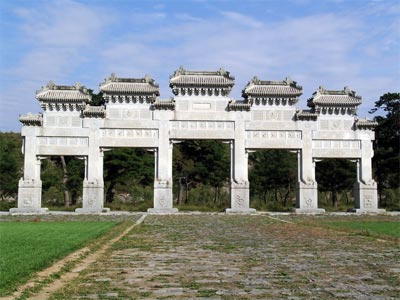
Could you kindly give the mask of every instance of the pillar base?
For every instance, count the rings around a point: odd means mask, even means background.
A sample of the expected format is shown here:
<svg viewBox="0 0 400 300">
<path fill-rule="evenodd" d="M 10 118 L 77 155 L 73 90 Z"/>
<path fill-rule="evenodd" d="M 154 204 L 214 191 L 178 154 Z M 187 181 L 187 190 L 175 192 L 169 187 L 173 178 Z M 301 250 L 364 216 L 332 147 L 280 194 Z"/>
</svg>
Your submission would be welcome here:
<svg viewBox="0 0 400 300">
<path fill-rule="evenodd" d="M 166 180 L 156 180 L 154 183 L 154 197 L 153 208 L 149 208 L 148 211 L 150 213 L 176 213 L 178 210 L 175 208 L 173 208 L 172 187 L 172 185 L 170 181 Z"/>
<path fill-rule="evenodd" d="M 251 209 L 249 206 L 249 196 L 250 192 L 249 187 L 249 183 L 248 181 L 244 181 L 242 182 L 231 182 L 231 208 L 227 209 L 226 210 L 227 213 L 254 213 L 256 209 Z"/>
<path fill-rule="evenodd" d="M 385 211 L 378 208 L 377 185 L 375 181 L 371 180 L 369 183 L 357 182 L 354 185 L 355 208 L 354 209 L 355 212 L 366 213 L 370 212 L 375 213 Z"/>
<path fill-rule="evenodd" d="M 110 212 L 110 208 L 94 208 L 88 207 L 86 208 L 76 208 L 75 211 L 77 213 L 88 214 L 105 213 Z"/>
<path fill-rule="evenodd" d="M 49 213 L 49 212 L 48 208 L 34 208 L 24 207 L 22 208 L 12 208 L 8 211 L 12 214 L 42 214 Z"/>
<path fill-rule="evenodd" d="M 386 212 L 386 210 L 384 209 L 365 209 L 355 208 L 349 211 L 352 212 L 360 214 L 381 214 Z"/>
<path fill-rule="evenodd" d="M 256 213 L 256 209 L 251 208 L 243 209 L 232 209 L 230 208 L 225 210 L 226 214 L 251 214 Z"/>
<path fill-rule="evenodd" d="M 154 214 L 174 214 L 178 212 L 178 209 L 176 208 L 150 208 L 146 211 L 149 213 Z"/>
<path fill-rule="evenodd" d="M 325 213 L 325 209 L 317 208 L 313 208 L 309 209 L 305 208 L 306 209 L 301 208 L 297 208 L 293 211 L 297 214 L 323 214 Z"/>
</svg>

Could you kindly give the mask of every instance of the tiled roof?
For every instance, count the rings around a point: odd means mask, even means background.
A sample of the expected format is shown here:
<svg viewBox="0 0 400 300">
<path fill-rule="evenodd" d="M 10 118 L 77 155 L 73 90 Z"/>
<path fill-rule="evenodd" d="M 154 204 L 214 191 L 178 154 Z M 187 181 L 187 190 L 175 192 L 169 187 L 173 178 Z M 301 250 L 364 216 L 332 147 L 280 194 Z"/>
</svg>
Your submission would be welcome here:
<svg viewBox="0 0 400 300">
<path fill-rule="evenodd" d="M 246 102 L 242 102 L 230 101 L 228 104 L 228 109 L 231 111 L 250 111 L 251 107 L 251 104 Z"/>
<path fill-rule="evenodd" d="M 66 86 L 56 85 L 51 81 L 45 86 L 41 90 L 36 91 L 36 98 L 39 100 L 48 102 L 50 101 L 73 102 L 88 102 L 92 99 L 90 95 L 86 88 L 78 83 L 74 86 Z"/>
<path fill-rule="evenodd" d="M 83 111 L 83 115 L 86 117 L 105 117 L 105 110 L 103 106 L 93 106 L 87 105 L 85 109 Z"/>
<path fill-rule="evenodd" d="M 295 115 L 297 120 L 317 120 L 318 116 L 318 114 L 309 110 L 298 110 Z"/>
<path fill-rule="evenodd" d="M 144 78 L 119 78 L 114 75 L 116 74 L 111 74 L 111 76 L 104 81 L 104 82 L 100 84 L 100 91 L 107 93 L 116 93 L 139 94 L 154 94 L 159 96 L 159 87 L 157 83 L 150 77 L 146 75 Z"/>
<path fill-rule="evenodd" d="M 204 71 L 192 71 L 186 70 L 181 67 L 173 73 L 170 77 L 170 87 L 179 86 L 191 86 L 202 87 L 200 86 L 209 87 L 224 87 L 228 86 L 232 87 L 234 84 L 234 77 L 230 75 L 230 73 L 221 68 L 220 70 L 214 72 Z"/>
<path fill-rule="evenodd" d="M 361 97 L 357 96 L 355 92 L 346 87 L 341 91 L 326 90 L 322 87 L 319 88 L 308 101 L 307 105 L 311 107 L 318 106 L 329 106 L 333 107 L 342 106 L 357 106 L 361 104 Z"/>
<path fill-rule="evenodd" d="M 372 129 L 378 125 L 379 124 L 375 121 L 364 119 L 357 119 L 355 123 L 357 129 Z"/>
<path fill-rule="evenodd" d="M 28 126 L 41 126 L 43 121 L 43 119 L 42 114 L 33 114 L 29 113 L 26 115 L 20 115 L 19 120 L 23 125 Z"/>
<path fill-rule="evenodd" d="M 302 94 L 302 87 L 298 86 L 296 82 L 287 77 L 284 81 L 266 81 L 260 80 L 255 76 L 247 85 L 243 91 L 243 97 L 247 98 L 249 96 L 261 97 L 270 96 L 284 96 L 297 97 Z"/>
<path fill-rule="evenodd" d="M 172 100 L 161 100 L 157 99 L 153 104 L 153 107 L 156 109 L 171 109 L 171 110 L 175 109 L 175 102 Z"/>
</svg>

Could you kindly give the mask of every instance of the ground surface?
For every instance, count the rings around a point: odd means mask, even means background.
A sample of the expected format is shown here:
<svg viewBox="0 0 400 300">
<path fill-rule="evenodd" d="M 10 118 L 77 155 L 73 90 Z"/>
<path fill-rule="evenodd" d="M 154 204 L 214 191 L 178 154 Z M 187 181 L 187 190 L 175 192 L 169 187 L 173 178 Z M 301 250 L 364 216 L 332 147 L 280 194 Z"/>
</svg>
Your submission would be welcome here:
<svg viewBox="0 0 400 300">
<path fill-rule="evenodd" d="M 48 294 L 40 294 L 34 299 L 46 299 L 48 295 L 52 299 L 293 299 L 396 299 L 400 293 L 400 250 L 399 239 L 394 236 L 342 226 L 338 227 L 331 222 L 382 222 L 386 221 L 399 223 L 399 217 L 333 217 L 246 215 L 201 214 L 193 215 L 181 214 L 177 215 L 148 215 L 139 226 L 133 226 L 118 238 L 108 241 L 109 245 L 77 271 L 76 276 L 50 287 Z"/>
</svg>

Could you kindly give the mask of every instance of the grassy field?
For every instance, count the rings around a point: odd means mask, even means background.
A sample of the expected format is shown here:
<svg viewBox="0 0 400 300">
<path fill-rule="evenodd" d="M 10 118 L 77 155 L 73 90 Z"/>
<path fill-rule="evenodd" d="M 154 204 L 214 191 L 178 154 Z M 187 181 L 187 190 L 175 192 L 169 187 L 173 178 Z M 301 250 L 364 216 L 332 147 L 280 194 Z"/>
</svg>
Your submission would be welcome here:
<svg viewBox="0 0 400 300">
<path fill-rule="evenodd" d="M 2 222 L 0 225 L 0 297 L 12 292 L 16 286 L 26 281 L 34 273 L 50 265 L 71 252 L 84 246 L 88 241 L 98 237 L 106 232 L 118 223 L 113 222 Z"/>
<path fill-rule="evenodd" d="M 337 222 L 328 222 L 327 225 L 335 228 L 351 230 L 362 234 L 375 236 L 384 235 L 391 236 L 396 238 L 400 238 L 400 222 L 393 222 L 371 221 L 341 221 Z"/>
</svg>

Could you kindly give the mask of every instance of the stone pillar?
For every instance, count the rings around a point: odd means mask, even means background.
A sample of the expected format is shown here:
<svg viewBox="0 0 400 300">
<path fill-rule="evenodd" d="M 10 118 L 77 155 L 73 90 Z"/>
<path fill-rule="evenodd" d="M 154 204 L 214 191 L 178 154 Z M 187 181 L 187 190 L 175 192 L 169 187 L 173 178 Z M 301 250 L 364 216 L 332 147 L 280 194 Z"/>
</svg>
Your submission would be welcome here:
<svg viewBox="0 0 400 300">
<path fill-rule="evenodd" d="M 357 181 L 354 186 L 355 212 L 360 213 L 368 213 L 370 212 L 375 213 L 384 212 L 384 209 L 378 209 L 377 185 L 372 176 L 372 161 L 373 153 L 372 142 L 369 140 L 361 140 L 361 149 L 362 157 L 357 160 Z"/>
<path fill-rule="evenodd" d="M 109 211 L 109 208 L 104 208 L 104 188 L 103 171 L 103 167 L 104 151 L 98 147 L 91 147 L 89 150 L 89 155 L 85 159 L 85 176 L 83 182 L 83 187 L 82 208 L 77 208 L 75 211 L 79 213 L 94 213 L 105 212 Z"/>
<path fill-rule="evenodd" d="M 231 207 L 225 211 L 228 213 L 254 213 L 257 211 L 249 207 L 250 195 L 248 176 L 248 154 L 245 148 L 245 121 L 235 121 L 235 140 L 231 144 L 231 189 L 230 193 L 231 199 Z"/>
<path fill-rule="evenodd" d="M 297 185 L 296 206 L 295 213 L 323 213 L 326 211 L 323 209 L 318 209 L 318 194 L 317 183 L 315 179 L 315 174 L 316 160 L 312 156 L 312 152 L 311 137 L 309 137 L 308 142 L 305 138 L 303 141 L 303 149 L 298 151 L 298 181 Z"/>
<path fill-rule="evenodd" d="M 159 131 L 159 147 L 155 151 L 155 170 L 154 193 L 154 204 L 153 208 L 148 209 L 148 213 L 175 213 L 179 210 L 173 207 L 173 197 L 172 192 L 173 182 L 172 178 L 173 148 L 173 143 L 169 140 L 168 121 L 161 121 Z"/>
<path fill-rule="evenodd" d="M 19 180 L 18 189 L 18 207 L 9 209 L 11 213 L 43 213 L 49 210 L 41 207 L 42 191 L 42 182 L 40 178 L 41 168 L 41 158 L 36 153 L 36 135 L 26 135 L 23 139 L 22 151 L 24 155 L 24 176 Z"/>
</svg>

